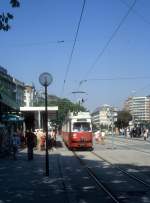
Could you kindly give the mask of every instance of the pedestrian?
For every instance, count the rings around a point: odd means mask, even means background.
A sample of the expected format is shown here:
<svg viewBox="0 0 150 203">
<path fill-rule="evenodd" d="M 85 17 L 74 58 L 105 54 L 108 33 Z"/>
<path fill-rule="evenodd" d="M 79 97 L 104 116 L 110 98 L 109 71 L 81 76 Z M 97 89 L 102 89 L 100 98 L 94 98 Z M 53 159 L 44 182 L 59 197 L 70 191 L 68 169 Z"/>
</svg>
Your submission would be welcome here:
<svg viewBox="0 0 150 203">
<path fill-rule="evenodd" d="M 40 141 L 40 148 L 41 152 L 43 150 L 45 150 L 46 144 L 46 137 L 45 132 L 41 132 Z"/>
<path fill-rule="evenodd" d="M 54 147 L 56 146 L 56 134 L 54 129 L 52 129 L 50 133 L 51 141 L 52 148 L 55 149 Z"/>
<path fill-rule="evenodd" d="M 103 130 L 101 133 L 101 143 L 104 144 L 105 136 L 105 132 Z"/>
<path fill-rule="evenodd" d="M 20 139 L 16 132 L 14 132 L 12 136 L 12 144 L 13 158 L 15 160 L 17 160 L 17 156 L 18 148 L 20 144 Z"/>
<path fill-rule="evenodd" d="M 40 150 L 40 145 L 42 133 L 42 129 L 38 129 L 36 130 L 37 144 L 37 149 Z"/>
<path fill-rule="evenodd" d="M 99 130 L 95 132 L 95 139 L 96 143 L 100 143 L 101 139 L 101 134 L 100 130 Z"/>
<path fill-rule="evenodd" d="M 145 142 L 148 137 L 148 129 L 144 129 L 143 134 Z"/>
<path fill-rule="evenodd" d="M 130 138 L 131 134 L 130 129 L 128 127 L 126 130 L 126 137 L 129 138 Z"/>
<path fill-rule="evenodd" d="M 23 148 L 24 148 L 25 143 L 25 139 L 23 133 L 20 129 L 17 129 L 17 134 L 20 139 L 20 147 Z"/>
<path fill-rule="evenodd" d="M 37 149 L 37 136 L 34 132 L 33 134 L 34 140 L 34 148 Z"/>
<path fill-rule="evenodd" d="M 51 131 L 48 131 L 48 149 L 51 149 L 52 145 L 51 147 Z"/>
<path fill-rule="evenodd" d="M 33 149 L 35 145 L 34 140 L 35 142 L 35 137 L 34 133 L 30 130 L 27 130 L 25 137 L 26 138 L 27 150 L 28 156 L 28 160 L 33 160 Z"/>
</svg>

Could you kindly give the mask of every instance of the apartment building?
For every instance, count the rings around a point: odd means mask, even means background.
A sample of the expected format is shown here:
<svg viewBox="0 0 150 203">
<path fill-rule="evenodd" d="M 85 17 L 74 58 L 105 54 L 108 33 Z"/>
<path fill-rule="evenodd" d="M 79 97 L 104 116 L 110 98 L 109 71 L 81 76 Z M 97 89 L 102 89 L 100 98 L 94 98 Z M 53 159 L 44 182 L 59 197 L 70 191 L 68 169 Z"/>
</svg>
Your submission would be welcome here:
<svg viewBox="0 0 150 203">
<path fill-rule="evenodd" d="M 15 78 L 10 75 L 9 75 L 7 70 L 1 66 L 0 67 L 0 110 L 1 114 L 13 111 L 19 111 L 20 107 L 20 106 L 24 106 L 24 83 Z"/>
<path fill-rule="evenodd" d="M 131 114 L 134 121 L 150 121 L 150 96 L 147 96 L 143 97 L 129 97 L 126 101 L 124 106 L 125 110 L 128 110 Z"/>
<path fill-rule="evenodd" d="M 99 107 L 94 110 L 91 115 L 93 124 L 98 128 L 102 125 L 105 126 L 110 126 L 112 121 L 111 120 L 111 116 L 110 116 L 113 109 L 115 109 L 108 105 L 103 105 Z"/>
</svg>

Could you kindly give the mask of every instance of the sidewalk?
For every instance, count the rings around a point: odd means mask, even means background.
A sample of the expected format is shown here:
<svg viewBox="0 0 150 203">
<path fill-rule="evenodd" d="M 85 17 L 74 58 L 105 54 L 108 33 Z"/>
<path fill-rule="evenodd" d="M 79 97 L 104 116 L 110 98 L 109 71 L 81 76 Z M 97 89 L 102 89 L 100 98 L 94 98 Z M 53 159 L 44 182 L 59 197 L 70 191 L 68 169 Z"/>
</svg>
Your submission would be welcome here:
<svg viewBox="0 0 150 203">
<path fill-rule="evenodd" d="M 57 150 L 49 152 L 49 177 L 45 177 L 45 151 L 40 151 L 34 150 L 34 160 L 28 161 L 27 158 L 27 153 L 25 148 L 23 151 L 19 152 L 17 161 L 10 159 L 0 159 L 0 203 L 10 202 L 13 203 L 23 203 L 34 202 L 38 203 L 41 202 L 45 203 L 50 202 L 65 202 L 66 196 L 64 188 L 60 175 L 58 163 L 59 153 L 58 155 Z"/>
</svg>

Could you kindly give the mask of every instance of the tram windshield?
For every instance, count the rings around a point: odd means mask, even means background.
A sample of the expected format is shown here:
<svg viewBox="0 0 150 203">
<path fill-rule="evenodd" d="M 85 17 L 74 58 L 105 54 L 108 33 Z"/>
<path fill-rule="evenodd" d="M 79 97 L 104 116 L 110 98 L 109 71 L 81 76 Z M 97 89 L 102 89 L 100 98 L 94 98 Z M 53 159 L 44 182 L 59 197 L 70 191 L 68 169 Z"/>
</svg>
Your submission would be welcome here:
<svg viewBox="0 0 150 203">
<path fill-rule="evenodd" d="M 73 131 L 77 132 L 84 131 L 91 131 L 90 123 L 84 122 L 79 122 L 81 123 L 77 122 L 73 124 Z"/>
</svg>

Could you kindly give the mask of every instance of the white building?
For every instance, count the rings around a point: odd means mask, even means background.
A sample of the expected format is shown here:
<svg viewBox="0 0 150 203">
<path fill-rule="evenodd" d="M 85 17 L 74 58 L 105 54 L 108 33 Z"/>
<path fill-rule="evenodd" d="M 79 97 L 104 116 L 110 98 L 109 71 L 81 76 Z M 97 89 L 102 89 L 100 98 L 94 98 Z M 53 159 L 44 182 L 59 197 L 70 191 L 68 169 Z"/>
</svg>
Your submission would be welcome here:
<svg viewBox="0 0 150 203">
<path fill-rule="evenodd" d="M 126 100 L 125 105 L 125 109 L 129 111 L 131 114 L 134 121 L 150 121 L 150 96 L 145 96 L 147 97 L 131 97 Z"/>
<path fill-rule="evenodd" d="M 30 85 L 25 85 L 24 96 L 24 105 L 28 107 L 32 107 L 34 103 L 36 93 L 35 88 L 34 86 Z"/>
<path fill-rule="evenodd" d="M 92 118 L 92 123 L 95 124 L 96 127 L 99 128 L 100 128 L 101 125 L 106 126 L 110 126 L 111 124 L 111 116 L 110 116 L 112 111 L 114 108 L 108 105 L 104 105 L 98 108 L 91 114 Z"/>
</svg>

